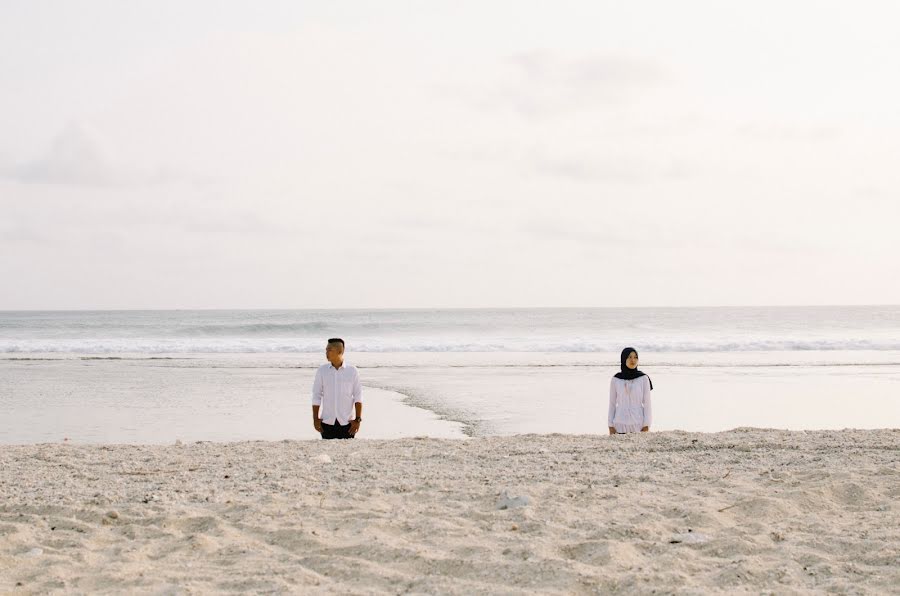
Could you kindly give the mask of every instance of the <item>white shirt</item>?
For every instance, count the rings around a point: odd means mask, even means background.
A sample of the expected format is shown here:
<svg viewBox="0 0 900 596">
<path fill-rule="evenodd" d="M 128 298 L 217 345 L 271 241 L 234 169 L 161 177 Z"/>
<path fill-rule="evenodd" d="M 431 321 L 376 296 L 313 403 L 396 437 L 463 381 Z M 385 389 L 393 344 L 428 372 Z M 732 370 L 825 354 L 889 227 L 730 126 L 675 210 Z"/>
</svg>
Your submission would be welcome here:
<svg viewBox="0 0 900 596">
<path fill-rule="evenodd" d="M 618 433 L 640 432 L 641 428 L 650 426 L 652 421 L 651 398 L 651 393 L 649 377 L 645 375 L 634 379 L 628 380 L 620 379 L 614 376 L 611 381 L 609 407 L 608 426 L 616 429 Z"/>
<path fill-rule="evenodd" d="M 343 426 L 348 424 L 351 418 L 355 419 L 354 410 L 354 403 L 362 403 L 362 393 L 359 375 L 357 368 L 345 362 L 338 370 L 330 363 L 320 366 L 316 373 L 312 391 L 312 404 L 320 406 L 319 417 L 323 423 L 331 425 L 336 421 Z"/>
</svg>

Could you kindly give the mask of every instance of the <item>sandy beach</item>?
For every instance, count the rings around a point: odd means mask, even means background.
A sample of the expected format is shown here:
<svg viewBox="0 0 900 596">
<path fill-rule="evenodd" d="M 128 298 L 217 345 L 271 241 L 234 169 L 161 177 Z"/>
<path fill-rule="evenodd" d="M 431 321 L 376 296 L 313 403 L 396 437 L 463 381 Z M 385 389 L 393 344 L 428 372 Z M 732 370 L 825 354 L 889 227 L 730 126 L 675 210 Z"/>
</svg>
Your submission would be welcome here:
<svg viewBox="0 0 900 596">
<path fill-rule="evenodd" d="M 715 434 L 672 432 L 622 436 L 531 435 L 460 440 L 441 439 L 188 443 L 165 446 L 88 446 L 57 444 L 0 447 L 0 593 L 321 593 L 386 594 L 418 593 L 489 594 L 634 592 L 639 593 L 900 593 L 900 430 L 795 432 L 739 429 Z"/>
</svg>

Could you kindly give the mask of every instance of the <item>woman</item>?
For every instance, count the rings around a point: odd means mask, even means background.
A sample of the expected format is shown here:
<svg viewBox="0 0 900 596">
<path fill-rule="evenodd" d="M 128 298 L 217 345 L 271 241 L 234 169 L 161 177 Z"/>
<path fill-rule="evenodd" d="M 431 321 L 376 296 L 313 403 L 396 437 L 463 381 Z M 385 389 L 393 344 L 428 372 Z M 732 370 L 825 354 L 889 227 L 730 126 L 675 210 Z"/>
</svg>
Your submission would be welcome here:
<svg viewBox="0 0 900 596">
<path fill-rule="evenodd" d="M 610 434 L 638 432 L 648 432 L 652 421 L 651 410 L 651 391 L 653 387 L 649 377 L 637 369 L 638 363 L 638 354 L 634 348 L 628 347 L 623 350 L 620 357 L 621 371 L 611 378 L 608 424 Z"/>
</svg>

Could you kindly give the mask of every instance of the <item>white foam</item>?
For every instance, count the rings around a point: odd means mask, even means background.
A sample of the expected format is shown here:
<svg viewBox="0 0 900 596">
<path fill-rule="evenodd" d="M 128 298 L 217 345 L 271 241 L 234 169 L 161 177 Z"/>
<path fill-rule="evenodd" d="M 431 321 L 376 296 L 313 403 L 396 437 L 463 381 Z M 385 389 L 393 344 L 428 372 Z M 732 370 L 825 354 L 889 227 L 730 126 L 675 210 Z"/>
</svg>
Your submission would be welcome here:
<svg viewBox="0 0 900 596">
<path fill-rule="evenodd" d="M 161 338 L 110 338 L 106 339 L 24 339 L 0 340 L 0 353 L 82 353 L 86 354 L 133 353 L 155 354 L 164 353 L 178 354 L 197 353 L 302 353 L 321 352 L 322 338 L 230 338 L 224 339 L 197 338 L 183 339 Z M 620 337 L 607 341 L 534 339 L 526 337 L 514 339 L 478 338 L 466 339 L 392 338 L 356 338 L 351 346 L 355 352 L 548 352 L 618 352 L 624 340 Z M 643 352 L 761 352 L 786 351 L 900 351 L 900 341 L 889 339 L 878 340 L 858 338 L 844 339 L 730 339 L 699 341 L 676 341 L 649 338 L 628 343 L 640 346 Z"/>
</svg>

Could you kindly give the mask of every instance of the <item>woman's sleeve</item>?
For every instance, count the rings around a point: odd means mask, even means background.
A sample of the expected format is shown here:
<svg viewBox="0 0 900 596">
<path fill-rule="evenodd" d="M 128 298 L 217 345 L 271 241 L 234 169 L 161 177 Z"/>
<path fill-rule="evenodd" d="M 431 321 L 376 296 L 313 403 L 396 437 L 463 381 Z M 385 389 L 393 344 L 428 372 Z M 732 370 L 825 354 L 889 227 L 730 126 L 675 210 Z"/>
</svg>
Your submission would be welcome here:
<svg viewBox="0 0 900 596">
<path fill-rule="evenodd" d="M 648 427 L 651 425 L 652 421 L 651 393 L 649 377 L 645 377 L 646 381 L 644 384 L 643 399 L 643 426 Z"/>
<path fill-rule="evenodd" d="M 616 404 L 616 390 L 615 377 L 610 381 L 610 395 L 609 400 L 608 423 L 608 427 L 614 427 L 613 421 L 615 416 Z"/>
</svg>

